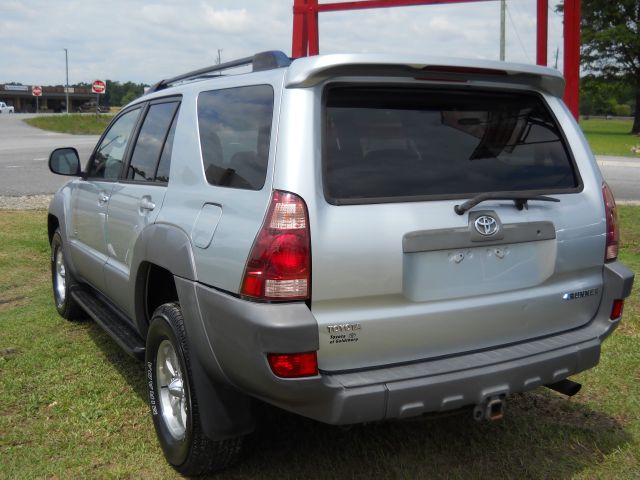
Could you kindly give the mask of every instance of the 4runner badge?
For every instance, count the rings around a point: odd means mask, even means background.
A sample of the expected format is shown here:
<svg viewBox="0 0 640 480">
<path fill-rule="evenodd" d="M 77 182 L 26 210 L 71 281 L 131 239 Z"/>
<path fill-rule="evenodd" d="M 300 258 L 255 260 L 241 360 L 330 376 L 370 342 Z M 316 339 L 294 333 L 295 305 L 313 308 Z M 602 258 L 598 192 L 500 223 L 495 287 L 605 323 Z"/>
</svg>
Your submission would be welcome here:
<svg viewBox="0 0 640 480">
<path fill-rule="evenodd" d="M 572 292 L 565 293 L 562 298 L 565 300 L 571 300 L 583 298 L 596 295 L 598 294 L 598 290 L 597 288 L 593 288 L 593 289 L 584 290 L 580 291 Z"/>
</svg>

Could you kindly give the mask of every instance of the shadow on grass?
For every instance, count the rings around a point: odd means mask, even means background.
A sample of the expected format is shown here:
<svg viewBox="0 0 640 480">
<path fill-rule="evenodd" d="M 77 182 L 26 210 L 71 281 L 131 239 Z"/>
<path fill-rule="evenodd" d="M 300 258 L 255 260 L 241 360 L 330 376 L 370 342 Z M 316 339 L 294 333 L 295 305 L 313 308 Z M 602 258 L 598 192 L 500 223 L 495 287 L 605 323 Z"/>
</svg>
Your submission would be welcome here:
<svg viewBox="0 0 640 480">
<path fill-rule="evenodd" d="M 530 393 L 511 396 L 507 403 L 507 415 L 504 420 L 493 423 L 478 423 L 472 419 L 470 410 L 446 416 L 421 418 L 414 420 L 385 422 L 358 426 L 346 430 L 321 424 L 267 407 L 259 408 L 263 413 L 262 422 L 251 442 L 252 448 L 243 462 L 224 478 L 244 478 L 264 475 L 297 478 L 567 478 L 587 467 L 600 463 L 605 456 L 632 439 L 619 421 L 603 413 L 550 392 L 535 391 Z"/>
<path fill-rule="evenodd" d="M 567 399 L 544 388 L 532 392 L 514 395 L 508 399 L 506 415 L 502 421 L 477 423 L 472 418 L 470 410 L 437 417 L 420 417 L 414 420 L 385 422 L 354 426 L 348 429 L 326 425 L 262 404 L 255 406 L 259 422 L 255 433 L 247 439 L 247 446 L 239 464 L 216 477 L 227 479 L 272 478 L 368 478 L 569 478 L 585 468 L 599 464 L 606 456 L 632 440 L 622 421 L 580 403 L 580 395 L 575 399 Z M 119 348 L 115 342 L 94 323 L 90 322 L 89 334 L 95 343 L 141 399 L 146 402 L 147 394 L 143 363 L 130 357 Z"/>
<path fill-rule="evenodd" d="M 106 359 L 118 372 L 122 377 L 130 386 L 137 396 L 146 403 L 148 398 L 148 389 L 145 380 L 145 375 L 144 362 L 136 359 L 130 356 L 118 346 L 116 342 L 97 324 L 92 320 L 87 317 L 87 333 L 95 344 L 103 353 Z"/>
</svg>

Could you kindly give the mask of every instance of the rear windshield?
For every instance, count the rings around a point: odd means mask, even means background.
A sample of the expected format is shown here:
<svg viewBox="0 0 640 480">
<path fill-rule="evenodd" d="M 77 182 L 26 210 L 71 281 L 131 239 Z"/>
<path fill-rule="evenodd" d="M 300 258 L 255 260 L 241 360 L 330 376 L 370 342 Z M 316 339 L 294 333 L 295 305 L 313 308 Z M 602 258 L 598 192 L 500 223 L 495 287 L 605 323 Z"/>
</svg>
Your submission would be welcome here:
<svg viewBox="0 0 640 480">
<path fill-rule="evenodd" d="M 420 88 L 333 86 L 326 91 L 323 165 L 326 197 L 333 203 L 362 203 L 370 200 L 395 201 L 409 197 L 439 196 L 452 197 L 487 192 L 518 191 L 543 191 L 548 193 L 570 191 L 579 187 L 579 182 L 558 126 L 539 96 L 533 93 L 466 90 L 447 90 Z"/>
</svg>

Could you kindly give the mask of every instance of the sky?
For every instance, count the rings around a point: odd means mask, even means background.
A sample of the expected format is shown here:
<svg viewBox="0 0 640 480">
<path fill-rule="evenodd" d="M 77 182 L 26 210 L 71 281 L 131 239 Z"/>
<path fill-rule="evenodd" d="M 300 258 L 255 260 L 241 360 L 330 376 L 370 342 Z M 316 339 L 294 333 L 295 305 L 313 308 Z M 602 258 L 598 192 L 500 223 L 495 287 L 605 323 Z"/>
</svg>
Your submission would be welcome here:
<svg viewBox="0 0 640 480">
<path fill-rule="evenodd" d="M 223 62 L 268 50 L 281 50 L 290 55 L 292 30 L 292 0 L 0 0 L 0 83 L 17 82 L 27 85 L 63 85 L 65 81 L 65 47 L 68 51 L 69 85 L 97 79 L 152 84 L 159 80 L 216 63 L 219 48 Z M 500 8 L 498 0 L 484 2 L 321 13 L 319 18 L 320 53 L 376 52 L 414 55 L 418 58 L 429 55 L 490 59 L 499 59 L 499 28 Z M 507 0 L 506 33 L 506 61 L 535 63 L 536 0 Z M 554 67 L 556 48 L 560 50 L 558 67 L 562 69 L 562 18 L 552 10 L 555 2 L 550 0 L 548 63 Z"/>
</svg>

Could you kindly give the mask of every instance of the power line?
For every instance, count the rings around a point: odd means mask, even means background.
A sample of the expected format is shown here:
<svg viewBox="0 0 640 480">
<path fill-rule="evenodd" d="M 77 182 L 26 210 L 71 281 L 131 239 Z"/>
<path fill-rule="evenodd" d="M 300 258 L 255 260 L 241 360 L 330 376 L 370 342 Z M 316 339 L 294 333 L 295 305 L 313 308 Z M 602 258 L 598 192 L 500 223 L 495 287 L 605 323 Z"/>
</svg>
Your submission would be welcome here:
<svg viewBox="0 0 640 480">
<path fill-rule="evenodd" d="M 517 38 L 523 52 L 530 63 L 533 63 L 525 48 L 521 38 L 519 34 L 518 29 L 511 15 L 510 8 L 511 7 L 507 6 L 506 11 L 509 18 L 511 22 Z"/>
</svg>

